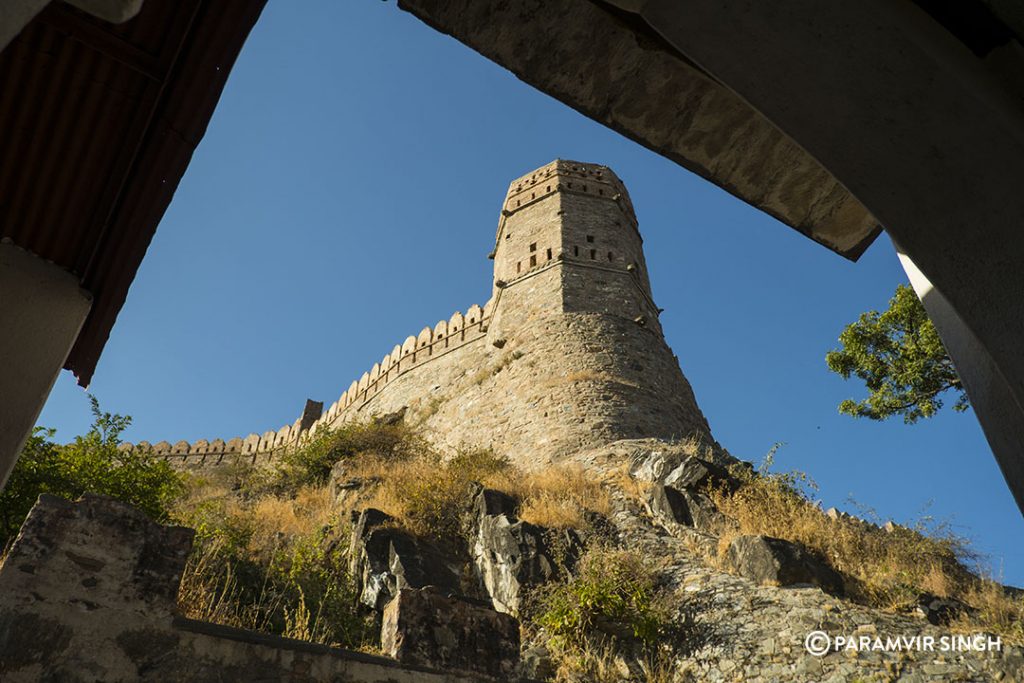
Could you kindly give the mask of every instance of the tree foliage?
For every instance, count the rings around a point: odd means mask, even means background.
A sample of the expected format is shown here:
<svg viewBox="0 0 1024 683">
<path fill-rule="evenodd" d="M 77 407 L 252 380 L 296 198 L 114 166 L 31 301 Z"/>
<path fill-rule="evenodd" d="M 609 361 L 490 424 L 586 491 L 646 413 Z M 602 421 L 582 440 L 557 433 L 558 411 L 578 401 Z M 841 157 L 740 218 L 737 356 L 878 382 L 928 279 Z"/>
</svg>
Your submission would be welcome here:
<svg viewBox="0 0 1024 683">
<path fill-rule="evenodd" d="M 130 417 L 101 411 L 96 397 L 90 396 L 94 421 L 88 433 L 77 436 L 70 444 L 60 445 L 52 441 L 56 430 L 36 426 L 23 448 L 16 465 L 5 487 L 0 493 L 0 545 L 16 533 L 40 494 L 47 493 L 74 500 L 86 492 L 108 495 L 137 506 L 159 522 L 166 519 L 170 505 L 183 489 L 182 479 L 165 460 L 155 458 L 147 452 L 119 450 L 120 435 L 131 423 Z"/>
<path fill-rule="evenodd" d="M 855 376 L 864 381 L 870 394 L 862 401 L 846 400 L 839 405 L 839 412 L 853 416 L 881 420 L 901 414 L 905 423 L 912 424 L 923 418 L 932 417 L 944 404 L 941 395 L 951 390 L 957 395 L 953 410 L 964 411 L 968 408 L 968 399 L 957 373 L 923 305 L 909 286 L 899 285 L 885 312 L 868 311 L 844 329 L 839 338 L 841 347 L 826 354 L 827 366 L 845 379 Z"/>
</svg>

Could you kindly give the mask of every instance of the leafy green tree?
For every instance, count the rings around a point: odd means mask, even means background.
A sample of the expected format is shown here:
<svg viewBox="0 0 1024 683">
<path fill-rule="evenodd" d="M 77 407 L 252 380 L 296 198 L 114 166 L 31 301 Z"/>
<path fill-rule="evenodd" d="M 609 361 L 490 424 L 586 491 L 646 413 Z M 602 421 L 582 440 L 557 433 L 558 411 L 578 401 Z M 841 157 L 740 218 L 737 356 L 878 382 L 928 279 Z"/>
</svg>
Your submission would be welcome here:
<svg viewBox="0 0 1024 683">
<path fill-rule="evenodd" d="M 26 443 L 5 487 L 0 493 L 0 545 L 15 535 L 40 493 L 48 493 L 73 500 L 87 492 L 108 495 L 137 506 L 158 521 L 166 521 L 170 506 L 183 490 L 183 479 L 165 460 L 154 458 L 150 453 L 134 450 L 129 452 L 119 450 L 120 435 L 131 423 L 130 417 L 101 411 L 96 397 L 90 396 L 94 421 L 89 431 L 63 446 L 52 442 L 56 430 L 37 426 Z"/>
<path fill-rule="evenodd" d="M 885 312 L 868 311 L 844 329 L 839 338 L 841 347 L 826 354 L 827 366 L 847 380 L 853 375 L 864 381 L 870 393 L 866 399 L 860 401 L 846 400 L 839 405 L 839 412 L 853 416 L 881 420 L 901 414 L 905 423 L 912 424 L 923 418 L 931 417 L 944 405 L 941 395 L 951 390 L 958 396 L 952 409 L 962 412 L 970 406 L 963 386 L 934 326 L 917 296 L 909 286 L 899 285 Z"/>
</svg>

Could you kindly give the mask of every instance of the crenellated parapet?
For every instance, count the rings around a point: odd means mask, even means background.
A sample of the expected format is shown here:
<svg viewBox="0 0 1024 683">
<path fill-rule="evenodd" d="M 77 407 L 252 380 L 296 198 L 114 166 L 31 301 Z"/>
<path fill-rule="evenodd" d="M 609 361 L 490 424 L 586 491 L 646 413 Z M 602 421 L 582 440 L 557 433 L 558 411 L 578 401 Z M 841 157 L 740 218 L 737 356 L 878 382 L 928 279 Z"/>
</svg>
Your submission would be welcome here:
<svg viewBox="0 0 1024 683">
<path fill-rule="evenodd" d="M 478 305 L 470 306 L 465 313 L 456 312 L 447 320 L 441 320 L 432 327 L 424 327 L 417 335 L 407 337 L 402 344 L 398 344 L 358 380 L 352 383 L 311 428 L 312 433 L 321 425 L 333 425 L 339 421 L 346 421 L 351 413 L 358 411 L 390 383 L 407 372 L 486 336 L 489 322 L 492 316 L 494 301 L 493 299 L 482 308 Z"/>
<path fill-rule="evenodd" d="M 615 173 L 606 166 L 559 159 L 515 180 L 511 183 L 502 208 L 502 217 L 507 218 L 517 212 L 558 193 L 574 194 L 605 200 L 616 206 L 627 219 L 634 230 L 638 230 L 638 222 L 634 208 L 625 186 Z M 500 243 L 505 222 L 501 220 L 496 235 L 496 242 Z"/>
<path fill-rule="evenodd" d="M 432 327 L 424 327 L 417 335 L 408 337 L 389 352 L 358 379 L 353 381 L 337 400 L 304 430 L 302 417 L 274 431 L 227 439 L 200 439 L 191 443 L 185 440 L 175 442 L 161 441 L 155 444 L 145 441 L 121 444 L 121 450 L 144 449 L 176 466 L 191 468 L 211 467 L 236 463 L 263 464 L 270 462 L 283 451 L 297 444 L 303 437 L 314 435 L 319 429 L 355 419 L 360 410 L 391 382 L 408 372 L 485 337 L 493 306 L 493 299 L 483 307 L 473 304 L 464 312 L 456 311 L 449 319 L 440 321 Z M 309 402 L 305 414 L 308 418 Z"/>
</svg>

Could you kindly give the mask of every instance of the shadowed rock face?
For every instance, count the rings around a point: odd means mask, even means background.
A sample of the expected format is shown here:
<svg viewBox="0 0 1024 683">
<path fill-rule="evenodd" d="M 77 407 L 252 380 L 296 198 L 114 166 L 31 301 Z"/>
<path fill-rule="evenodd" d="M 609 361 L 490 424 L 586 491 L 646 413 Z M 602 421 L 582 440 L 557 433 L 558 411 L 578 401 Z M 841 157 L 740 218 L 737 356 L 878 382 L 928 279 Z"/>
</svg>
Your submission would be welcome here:
<svg viewBox="0 0 1024 683">
<path fill-rule="evenodd" d="M 443 590 L 459 592 L 459 574 L 439 547 L 390 524 L 392 518 L 382 511 L 370 508 L 360 513 L 354 526 L 350 548 L 350 572 L 360 583 L 360 602 L 369 608 L 379 611 L 404 588 L 419 588 L 433 585 Z"/>
<path fill-rule="evenodd" d="M 497 611 L 517 616 L 527 590 L 557 578 L 559 573 L 558 563 L 571 566 L 582 545 L 574 531 L 562 532 L 562 538 L 557 538 L 554 532 L 516 518 L 516 501 L 511 496 L 489 489 L 480 489 L 474 498 L 472 506 L 473 522 L 471 529 L 470 551 L 475 571 Z M 556 558 L 551 544 L 559 540 L 564 547 L 560 557 Z"/>
<path fill-rule="evenodd" d="M 771 537 L 746 535 L 736 538 L 729 546 L 727 559 L 737 573 L 758 583 L 782 586 L 803 585 L 815 585 L 830 593 L 837 594 L 842 593 L 842 578 L 822 561 L 795 543 Z"/>
<path fill-rule="evenodd" d="M 512 616 L 497 612 L 486 605 L 448 594 L 434 586 L 421 589 L 402 588 L 384 610 L 382 632 L 382 650 L 402 663 L 437 667 L 442 669 L 480 673 L 500 679 L 512 676 L 519 665 L 519 624 Z"/>
<path fill-rule="evenodd" d="M 823 166 L 741 98 L 673 48 L 639 16 L 615 10 L 610 3 L 579 0 L 399 0 L 400 7 L 508 69 L 525 82 L 688 169 L 846 257 L 856 259 L 879 233 L 878 222 Z"/>
</svg>

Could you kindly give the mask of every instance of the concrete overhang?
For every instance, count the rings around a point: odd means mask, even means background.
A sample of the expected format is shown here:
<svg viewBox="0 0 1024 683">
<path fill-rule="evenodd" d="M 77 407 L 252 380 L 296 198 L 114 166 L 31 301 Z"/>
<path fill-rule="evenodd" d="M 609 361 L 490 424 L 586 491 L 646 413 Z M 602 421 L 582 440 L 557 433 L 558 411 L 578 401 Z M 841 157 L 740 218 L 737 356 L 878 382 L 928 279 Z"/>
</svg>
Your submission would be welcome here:
<svg viewBox="0 0 1024 683">
<path fill-rule="evenodd" d="M 642 9 L 643 0 L 619 0 L 616 5 L 588 0 L 516 0 L 509 2 L 470 0 L 399 0 L 398 6 L 513 72 L 517 77 L 584 114 L 686 168 L 846 258 L 856 260 L 880 233 L 880 226 L 868 210 L 814 158 L 774 126 L 768 119 L 674 48 L 633 11 Z"/>
</svg>

